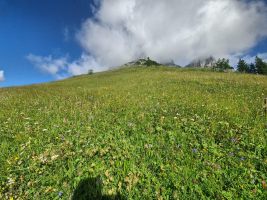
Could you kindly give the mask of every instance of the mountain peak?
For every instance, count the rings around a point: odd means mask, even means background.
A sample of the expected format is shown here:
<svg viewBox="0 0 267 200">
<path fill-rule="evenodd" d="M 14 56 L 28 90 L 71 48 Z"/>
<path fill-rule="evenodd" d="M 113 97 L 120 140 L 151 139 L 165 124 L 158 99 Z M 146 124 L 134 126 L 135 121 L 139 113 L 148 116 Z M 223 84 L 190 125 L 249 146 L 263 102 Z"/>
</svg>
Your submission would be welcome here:
<svg viewBox="0 0 267 200">
<path fill-rule="evenodd" d="M 123 65 L 126 66 L 137 66 L 135 65 L 140 66 L 157 66 L 162 65 L 157 62 L 153 60 L 151 60 L 148 56 L 146 59 L 142 58 L 129 62 Z"/>
</svg>

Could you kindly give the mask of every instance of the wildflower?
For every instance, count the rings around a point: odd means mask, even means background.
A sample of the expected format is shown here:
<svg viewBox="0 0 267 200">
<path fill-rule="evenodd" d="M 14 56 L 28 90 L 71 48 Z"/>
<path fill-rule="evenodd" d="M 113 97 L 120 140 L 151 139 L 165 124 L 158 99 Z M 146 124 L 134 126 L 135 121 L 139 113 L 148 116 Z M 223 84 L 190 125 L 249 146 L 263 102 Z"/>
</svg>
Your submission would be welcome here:
<svg viewBox="0 0 267 200">
<path fill-rule="evenodd" d="M 266 181 L 263 180 L 262 183 L 262 187 L 265 189 L 267 189 L 267 186 Z"/>
<path fill-rule="evenodd" d="M 236 143 L 237 141 L 237 139 L 235 138 L 231 138 L 231 142 Z"/>
<path fill-rule="evenodd" d="M 244 157 L 240 157 L 240 160 L 243 161 L 246 159 Z"/>
<path fill-rule="evenodd" d="M 51 155 L 51 159 L 52 161 L 57 159 L 59 156 L 60 155 L 53 155 L 52 157 Z"/>
<path fill-rule="evenodd" d="M 152 148 L 154 146 L 151 144 L 146 144 L 143 146 L 147 149 Z"/>
<path fill-rule="evenodd" d="M 231 152 L 230 151 L 229 156 L 233 157 L 235 155 L 233 154 L 235 153 Z"/>
<path fill-rule="evenodd" d="M 12 178 L 8 178 L 7 185 L 11 185 L 15 183 L 15 182 Z"/>
<path fill-rule="evenodd" d="M 61 198 L 63 194 L 63 192 L 61 190 L 58 194 L 59 197 Z"/>
<path fill-rule="evenodd" d="M 197 153 L 199 151 L 195 148 L 193 148 L 192 151 L 193 153 Z"/>
<path fill-rule="evenodd" d="M 48 161 L 46 156 L 42 154 L 39 156 L 39 158 L 40 162 L 44 164 L 48 162 L 46 161 Z"/>
<path fill-rule="evenodd" d="M 134 127 L 136 125 L 134 123 L 128 122 L 127 126 L 128 124 L 128 127 Z"/>
<path fill-rule="evenodd" d="M 64 141 L 65 139 L 65 138 L 62 134 L 61 136 L 61 140 Z"/>
<path fill-rule="evenodd" d="M 222 167 L 218 164 L 214 163 L 213 168 L 217 170 L 220 170 L 221 168 Z"/>
</svg>

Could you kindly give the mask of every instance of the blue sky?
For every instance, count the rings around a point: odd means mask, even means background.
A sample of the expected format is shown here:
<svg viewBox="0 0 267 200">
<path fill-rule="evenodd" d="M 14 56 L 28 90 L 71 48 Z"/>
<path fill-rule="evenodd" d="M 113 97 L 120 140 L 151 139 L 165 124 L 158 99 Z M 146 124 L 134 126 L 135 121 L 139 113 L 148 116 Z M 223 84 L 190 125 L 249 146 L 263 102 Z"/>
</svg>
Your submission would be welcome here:
<svg viewBox="0 0 267 200">
<path fill-rule="evenodd" d="M 86 0 L 0 0 L 0 70 L 4 70 L 5 74 L 5 82 L 0 82 L 0 86 L 24 85 L 26 84 L 44 82 L 54 80 L 54 78 L 50 75 L 42 72 L 31 64 L 26 58 L 29 53 L 33 53 L 43 55 L 53 54 L 55 56 L 60 56 L 68 54 L 71 59 L 75 59 L 80 56 L 82 50 L 74 36 L 76 31 L 79 29 L 81 24 L 84 20 L 92 15 L 90 6 L 93 2 Z"/>
<path fill-rule="evenodd" d="M 112 1 L 106 0 L 97 0 L 101 2 L 97 10 L 94 6 L 97 1 L 83 0 L 0 0 L 0 72 L 4 71 L 4 81 L 0 81 L 0 87 L 41 83 L 84 73 L 92 68 L 96 71 L 101 71 L 109 67 L 116 66 L 140 57 L 149 56 L 161 62 L 166 62 L 173 60 L 178 64 L 186 64 L 194 58 L 212 55 L 216 57 L 229 57 L 232 63 L 236 62 L 239 57 L 244 57 L 248 61 L 252 61 L 255 55 L 260 55 L 267 60 L 267 14 L 266 3 L 257 4 L 256 1 L 218 0 L 213 1 L 203 0 L 188 0 L 187 4 L 181 4 L 182 0 L 173 1 L 169 4 L 160 0 L 149 1 L 141 0 L 116 0 Z M 214 10 L 217 11 L 214 18 Z M 250 7 L 245 6 L 251 3 Z"/>
</svg>

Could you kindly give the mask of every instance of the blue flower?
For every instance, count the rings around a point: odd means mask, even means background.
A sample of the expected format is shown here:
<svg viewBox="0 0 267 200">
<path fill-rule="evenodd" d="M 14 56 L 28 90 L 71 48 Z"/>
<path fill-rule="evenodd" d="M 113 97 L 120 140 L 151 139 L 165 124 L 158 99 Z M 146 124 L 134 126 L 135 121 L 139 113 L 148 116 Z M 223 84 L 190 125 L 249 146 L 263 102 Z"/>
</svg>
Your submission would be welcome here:
<svg viewBox="0 0 267 200">
<path fill-rule="evenodd" d="M 243 161 L 246 159 L 244 157 L 240 157 L 240 160 Z"/>
<path fill-rule="evenodd" d="M 197 153 L 199 151 L 195 148 L 193 148 L 192 151 L 193 153 Z"/>
<path fill-rule="evenodd" d="M 61 190 L 58 194 L 59 197 L 62 197 L 63 193 Z"/>
</svg>

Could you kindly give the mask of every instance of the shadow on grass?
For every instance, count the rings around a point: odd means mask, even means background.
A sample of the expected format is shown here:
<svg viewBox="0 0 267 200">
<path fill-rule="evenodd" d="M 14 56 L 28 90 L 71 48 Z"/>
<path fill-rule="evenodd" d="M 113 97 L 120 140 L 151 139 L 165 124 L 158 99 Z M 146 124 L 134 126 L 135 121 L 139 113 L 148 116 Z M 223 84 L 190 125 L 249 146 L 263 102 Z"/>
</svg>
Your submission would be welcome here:
<svg viewBox="0 0 267 200">
<path fill-rule="evenodd" d="M 99 177 L 89 178 L 81 180 L 74 192 L 72 198 L 72 200 L 124 200 L 124 198 L 119 194 L 113 196 L 107 195 L 103 195 L 102 192 L 102 187 L 101 178 L 98 176 Z"/>
</svg>

